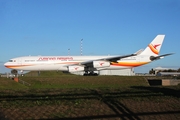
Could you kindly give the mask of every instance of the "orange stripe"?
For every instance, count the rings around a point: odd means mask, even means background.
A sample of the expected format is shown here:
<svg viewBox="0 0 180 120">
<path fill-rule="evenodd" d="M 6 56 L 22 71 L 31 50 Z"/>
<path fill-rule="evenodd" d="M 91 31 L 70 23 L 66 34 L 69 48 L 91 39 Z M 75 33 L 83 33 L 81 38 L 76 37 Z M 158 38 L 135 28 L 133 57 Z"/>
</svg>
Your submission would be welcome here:
<svg viewBox="0 0 180 120">
<path fill-rule="evenodd" d="M 148 45 L 152 52 L 158 55 L 159 53 L 160 52 L 156 49 L 155 49 L 153 45 L 150 44 Z"/>
<path fill-rule="evenodd" d="M 114 63 L 116 62 L 111 62 L 111 65 L 116 66 L 121 66 L 134 67 L 140 66 L 146 64 L 150 62 L 122 62 Z"/>
<path fill-rule="evenodd" d="M 150 62 L 121 62 L 115 63 L 117 62 L 111 62 L 111 65 L 116 66 L 121 66 L 134 67 L 140 66 L 146 64 Z M 11 65 L 13 66 L 5 66 L 5 67 L 14 69 L 27 66 L 34 66 L 32 65 L 13 65 L 15 66 Z M 58 64 L 76 64 L 79 62 L 69 62 L 71 63 L 67 62 L 63 62 L 65 63 L 55 63 Z"/>
<path fill-rule="evenodd" d="M 8 68 L 13 68 L 13 69 L 26 66 L 34 66 L 32 65 L 13 65 L 9 66 L 4 66 Z"/>
<path fill-rule="evenodd" d="M 39 65 L 37 64 L 33 64 L 29 65 L 9 65 L 4 67 L 14 69 L 22 67 L 30 66 Z M 65 62 L 61 63 L 54 63 L 57 64 L 70 64 L 68 65 L 73 64 L 78 64 L 80 62 Z"/>
</svg>

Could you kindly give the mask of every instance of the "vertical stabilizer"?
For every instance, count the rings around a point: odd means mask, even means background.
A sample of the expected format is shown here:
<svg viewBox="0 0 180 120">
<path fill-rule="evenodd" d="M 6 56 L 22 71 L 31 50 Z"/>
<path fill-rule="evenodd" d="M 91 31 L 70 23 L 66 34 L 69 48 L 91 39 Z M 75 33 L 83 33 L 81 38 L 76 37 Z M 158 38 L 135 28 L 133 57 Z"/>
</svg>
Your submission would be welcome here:
<svg viewBox="0 0 180 120">
<path fill-rule="evenodd" d="M 157 35 L 154 39 L 146 48 L 140 55 L 144 55 L 157 56 L 159 53 L 164 39 L 165 35 Z"/>
</svg>

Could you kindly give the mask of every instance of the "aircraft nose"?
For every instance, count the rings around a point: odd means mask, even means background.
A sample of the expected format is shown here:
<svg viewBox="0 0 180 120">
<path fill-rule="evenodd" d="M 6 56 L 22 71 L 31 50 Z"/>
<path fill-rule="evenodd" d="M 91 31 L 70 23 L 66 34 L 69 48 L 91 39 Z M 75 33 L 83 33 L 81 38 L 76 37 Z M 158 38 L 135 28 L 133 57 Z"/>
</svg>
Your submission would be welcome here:
<svg viewBox="0 0 180 120">
<path fill-rule="evenodd" d="M 7 61 L 4 65 L 6 68 L 8 66 L 8 62 Z"/>
</svg>

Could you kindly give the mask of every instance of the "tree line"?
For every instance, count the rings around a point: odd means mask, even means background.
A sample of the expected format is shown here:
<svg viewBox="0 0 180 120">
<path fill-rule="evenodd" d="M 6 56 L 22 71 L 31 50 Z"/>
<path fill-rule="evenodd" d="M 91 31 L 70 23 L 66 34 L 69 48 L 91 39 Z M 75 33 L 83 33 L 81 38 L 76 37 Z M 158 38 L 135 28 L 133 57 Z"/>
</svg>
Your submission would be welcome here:
<svg viewBox="0 0 180 120">
<path fill-rule="evenodd" d="M 176 70 L 172 69 L 163 70 L 159 70 L 158 73 L 161 72 L 180 72 L 180 68 Z M 152 68 L 149 72 L 149 74 L 155 74 L 155 70 Z"/>
</svg>

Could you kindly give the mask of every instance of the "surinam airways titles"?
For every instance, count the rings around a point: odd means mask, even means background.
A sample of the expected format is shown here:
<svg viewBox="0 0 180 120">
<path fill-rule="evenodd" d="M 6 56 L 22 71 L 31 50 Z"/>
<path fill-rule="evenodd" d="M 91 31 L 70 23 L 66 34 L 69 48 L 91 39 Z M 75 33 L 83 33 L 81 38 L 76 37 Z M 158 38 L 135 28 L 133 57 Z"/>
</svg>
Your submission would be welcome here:
<svg viewBox="0 0 180 120">
<path fill-rule="evenodd" d="M 56 61 L 54 60 L 66 61 L 73 60 L 73 57 L 38 57 L 40 58 L 36 61 Z"/>
</svg>

